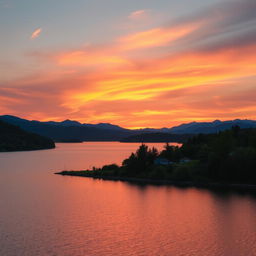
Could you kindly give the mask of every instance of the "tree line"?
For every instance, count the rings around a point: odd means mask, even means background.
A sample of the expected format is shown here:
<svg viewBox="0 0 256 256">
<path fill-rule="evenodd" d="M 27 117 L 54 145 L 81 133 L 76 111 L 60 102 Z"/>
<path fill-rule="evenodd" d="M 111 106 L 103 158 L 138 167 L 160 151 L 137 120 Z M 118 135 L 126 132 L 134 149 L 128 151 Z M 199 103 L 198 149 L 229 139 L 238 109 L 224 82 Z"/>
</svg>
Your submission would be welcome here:
<svg viewBox="0 0 256 256">
<path fill-rule="evenodd" d="M 216 134 L 200 134 L 188 139 L 181 147 L 169 145 L 167 142 L 163 150 L 159 152 L 156 148 L 150 148 L 143 143 L 138 149 L 122 162 L 121 166 L 114 164 L 106 165 L 101 168 L 93 168 L 93 170 L 80 173 L 86 176 L 109 177 L 125 177 L 180 181 L 205 182 L 243 183 L 256 184 L 256 129 L 241 129 L 235 125 L 232 129 L 220 132 Z M 161 159 L 167 160 L 167 164 L 156 160 Z"/>
</svg>

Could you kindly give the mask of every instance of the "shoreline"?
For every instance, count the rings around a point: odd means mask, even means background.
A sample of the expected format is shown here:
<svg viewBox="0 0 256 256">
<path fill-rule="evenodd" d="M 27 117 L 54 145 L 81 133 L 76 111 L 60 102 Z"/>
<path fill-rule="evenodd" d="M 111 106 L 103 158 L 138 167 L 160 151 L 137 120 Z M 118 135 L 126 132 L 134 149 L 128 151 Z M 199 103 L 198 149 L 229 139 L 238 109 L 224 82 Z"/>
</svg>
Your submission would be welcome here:
<svg viewBox="0 0 256 256">
<path fill-rule="evenodd" d="M 163 180 L 159 179 L 159 180 L 144 178 L 120 177 L 116 176 L 112 176 L 106 177 L 108 176 L 89 175 L 85 174 L 86 173 L 81 174 L 81 171 L 64 171 L 60 172 L 53 173 L 55 174 L 65 176 L 71 176 L 98 179 L 113 181 L 117 181 L 128 182 L 146 185 L 170 185 L 180 187 L 187 187 L 206 188 L 213 189 L 217 188 L 226 189 L 234 189 L 252 191 L 256 191 L 256 184 L 246 184 L 232 183 L 210 182 L 202 183 L 204 182 L 182 181 Z"/>
<path fill-rule="evenodd" d="M 20 150 L 6 151 L 0 151 L 0 153 L 11 153 L 26 152 L 36 151 L 51 150 L 56 149 L 56 145 L 55 147 L 49 148 L 36 149 L 32 149 Z"/>
</svg>

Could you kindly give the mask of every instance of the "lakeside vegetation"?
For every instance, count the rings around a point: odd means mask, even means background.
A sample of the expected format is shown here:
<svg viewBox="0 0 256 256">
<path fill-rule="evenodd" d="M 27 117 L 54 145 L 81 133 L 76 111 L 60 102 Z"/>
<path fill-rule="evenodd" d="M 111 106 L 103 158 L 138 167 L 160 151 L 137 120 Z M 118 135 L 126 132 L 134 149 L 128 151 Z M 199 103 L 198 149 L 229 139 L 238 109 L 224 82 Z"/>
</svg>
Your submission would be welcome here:
<svg viewBox="0 0 256 256">
<path fill-rule="evenodd" d="M 143 133 L 135 135 L 129 136 L 119 141 L 122 142 L 129 142 L 127 143 L 136 142 L 144 142 L 142 143 L 151 142 L 171 142 L 182 143 L 188 140 L 188 138 L 192 137 L 192 135 L 190 134 L 176 134 L 160 132 L 155 133 L 151 132 L 153 133 Z"/>
<path fill-rule="evenodd" d="M 125 179 L 126 178 L 169 181 L 177 182 L 208 183 L 223 183 L 256 184 L 256 129 L 240 129 L 237 125 L 230 130 L 224 131 L 217 134 L 200 134 L 191 138 L 180 147 L 172 146 L 167 143 L 162 151 L 158 152 L 156 148 L 149 148 L 143 143 L 136 152 L 131 154 L 128 158 L 123 161 L 121 166 L 114 164 L 106 165 L 101 168 L 93 168 L 93 170 L 77 171 L 65 171 L 58 173 L 63 175 L 82 176 L 101 178 Z"/>
<path fill-rule="evenodd" d="M 50 139 L 33 133 L 29 132 L 23 130 L 17 126 L 6 123 L 0 120 L 0 152 L 21 151 L 33 150 L 48 149 L 55 148 L 55 146 L 54 142 Z"/>
</svg>

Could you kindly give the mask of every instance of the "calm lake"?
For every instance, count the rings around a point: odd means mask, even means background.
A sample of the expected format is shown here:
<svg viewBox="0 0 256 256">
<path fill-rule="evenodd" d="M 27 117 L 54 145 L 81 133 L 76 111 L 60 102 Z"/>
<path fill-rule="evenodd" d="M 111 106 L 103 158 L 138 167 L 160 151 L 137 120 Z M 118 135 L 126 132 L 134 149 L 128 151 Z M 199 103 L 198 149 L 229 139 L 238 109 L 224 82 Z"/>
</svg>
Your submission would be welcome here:
<svg viewBox="0 0 256 256">
<path fill-rule="evenodd" d="M 248 193 L 226 192 L 215 192 L 204 189 L 188 188 L 179 188 L 171 186 L 141 186 L 125 182 L 104 181 L 87 178 L 53 175 L 54 172 L 66 169 L 83 169 L 95 166 L 99 167 L 104 164 L 119 163 L 133 151 L 137 149 L 139 144 L 111 142 L 90 142 L 79 144 L 57 144 L 57 149 L 49 150 L 25 152 L 0 153 L 0 256 L 7 256 L 132 256 L 237 256 L 251 256 L 256 255 L 256 196 Z M 163 144 L 147 144 L 161 149 Z"/>
</svg>

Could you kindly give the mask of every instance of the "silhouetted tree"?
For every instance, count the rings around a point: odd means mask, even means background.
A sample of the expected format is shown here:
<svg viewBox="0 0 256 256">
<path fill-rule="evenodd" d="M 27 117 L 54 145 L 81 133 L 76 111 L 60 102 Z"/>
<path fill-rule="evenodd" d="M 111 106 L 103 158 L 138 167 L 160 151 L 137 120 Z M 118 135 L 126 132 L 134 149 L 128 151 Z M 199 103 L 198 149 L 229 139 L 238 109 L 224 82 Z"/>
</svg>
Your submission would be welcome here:
<svg viewBox="0 0 256 256">
<path fill-rule="evenodd" d="M 150 166 L 154 163 L 154 161 L 158 155 L 158 152 L 156 148 L 149 149 L 145 144 L 142 144 L 136 152 L 135 154 L 133 153 L 131 154 L 129 158 L 125 159 L 122 164 L 122 166 L 126 168 L 128 171 L 129 175 L 134 175 L 136 176 L 143 172 L 147 171 Z"/>
</svg>

